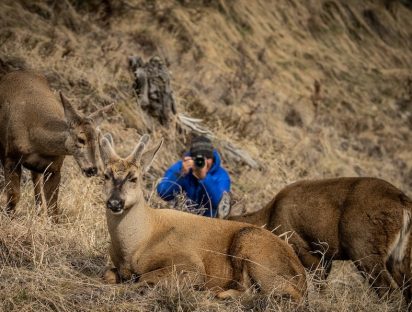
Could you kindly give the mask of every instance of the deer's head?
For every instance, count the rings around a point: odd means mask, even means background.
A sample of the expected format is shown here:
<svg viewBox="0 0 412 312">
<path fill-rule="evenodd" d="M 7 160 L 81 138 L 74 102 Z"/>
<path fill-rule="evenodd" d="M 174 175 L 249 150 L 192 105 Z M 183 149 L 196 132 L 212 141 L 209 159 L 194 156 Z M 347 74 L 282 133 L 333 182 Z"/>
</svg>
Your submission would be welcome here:
<svg viewBox="0 0 412 312">
<path fill-rule="evenodd" d="M 84 116 L 79 113 L 64 96 L 61 92 L 60 97 L 62 102 L 66 119 L 68 126 L 68 132 L 69 134 L 65 142 L 65 148 L 75 159 L 84 174 L 89 177 L 97 175 L 98 171 L 99 152 L 98 151 L 98 136 L 96 126 L 102 119 L 102 113 L 111 110 L 114 105 L 112 104 L 106 106 L 93 113 L 88 116 Z"/>
<path fill-rule="evenodd" d="M 106 201 L 106 206 L 113 214 L 120 215 L 126 210 L 136 205 L 144 203 L 144 199 L 141 182 L 142 175 L 148 171 L 153 160 L 163 143 L 162 139 L 155 147 L 148 151 L 144 152 L 145 147 L 149 140 L 149 135 L 145 134 L 141 138 L 139 142 L 133 151 L 128 157 L 124 158 L 119 157 L 114 150 L 113 145 L 113 141 L 110 135 L 105 135 L 100 141 L 100 150 L 104 166 L 105 189 Z"/>
</svg>

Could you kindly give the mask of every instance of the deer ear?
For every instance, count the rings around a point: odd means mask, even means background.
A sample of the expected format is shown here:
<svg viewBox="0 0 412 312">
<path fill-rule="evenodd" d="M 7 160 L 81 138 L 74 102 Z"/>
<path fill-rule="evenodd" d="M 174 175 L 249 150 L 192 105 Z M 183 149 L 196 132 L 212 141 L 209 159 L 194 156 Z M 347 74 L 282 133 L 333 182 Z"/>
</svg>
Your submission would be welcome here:
<svg viewBox="0 0 412 312">
<path fill-rule="evenodd" d="M 110 133 L 108 138 L 107 134 L 103 136 L 99 142 L 99 146 L 101 157 L 105 166 L 112 160 L 117 159 L 118 157 L 111 144 L 110 139 L 112 140 Z"/>
<path fill-rule="evenodd" d="M 100 109 L 92 113 L 87 117 L 91 119 L 96 123 L 94 124 L 100 124 L 103 120 L 103 113 L 105 113 L 111 111 L 116 106 L 114 105 L 116 104 L 112 103 L 108 105 L 107 105 Z"/>
<path fill-rule="evenodd" d="M 160 140 L 160 141 L 155 147 L 148 151 L 143 154 L 141 158 L 141 165 L 143 169 L 143 172 L 147 172 L 149 170 L 152 163 L 155 157 L 163 144 L 163 139 Z"/>
<path fill-rule="evenodd" d="M 80 119 L 81 119 L 81 117 L 79 113 L 77 111 L 72 105 L 69 101 L 63 94 L 62 92 L 59 92 L 61 101 L 64 109 L 64 113 L 66 118 L 68 122 L 72 121 L 76 121 Z"/>
</svg>

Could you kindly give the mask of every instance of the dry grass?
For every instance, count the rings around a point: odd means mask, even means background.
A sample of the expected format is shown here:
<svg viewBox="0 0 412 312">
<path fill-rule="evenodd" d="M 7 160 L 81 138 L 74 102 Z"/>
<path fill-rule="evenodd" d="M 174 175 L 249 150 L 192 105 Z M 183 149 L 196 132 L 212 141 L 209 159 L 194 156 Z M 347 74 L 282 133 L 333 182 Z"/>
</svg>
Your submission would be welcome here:
<svg viewBox="0 0 412 312">
<path fill-rule="evenodd" d="M 107 246 L 109 239 L 106 229 L 103 208 L 96 200 L 95 194 L 100 188 L 94 182 L 87 190 L 79 188 L 79 181 L 67 180 L 65 189 L 66 193 L 75 192 L 82 195 L 83 201 L 63 195 L 62 205 L 64 221 L 55 225 L 45 216 L 39 216 L 27 206 L 24 211 L 12 219 L 2 215 L 0 219 L 2 226 L 0 230 L 0 251 L 1 275 L 0 310 L 7 311 L 206 311 L 292 311 L 296 308 L 290 302 L 260 296 L 223 302 L 215 300 L 212 293 L 205 291 L 196 291 L 176 280 L 157 286 L 153 289 L 137 289 L 133 283 L 128 283 L 114 286 L 104 284 L 101 278 L 104 269 L 108 264 Z M 374 293 L 349 264 L 337 263 L 328 282 L 323 282 L 324 292 L 319 292 L 313 287 L 313 276 L 309 274 L 309 283 L 308 306 L 300 309 L 306 311 L 402 311 L 400 296 L 394 296 L 390 301 L 377 299 Z M 23 202 L 30 202 L 27 185 L 23 185 L 25 192 Z"/>
<path fill-rule="evenodd" d="M 85 113 L 116 100 L 118 110 L 103 123 L 102 130 L 113 132 L 117 150 L 127 154 L 143 132 L 150 132 L 155 141 L 163 136 L 166 142 L 147 179 L 147 196 L 155 207 L 166 207 L 153 192 L 153 187 L 165 169 L 181 155 L 188 135 L 177 131 L 174 124 L 165 130 L 137 107 L 132 90 L 132 77 L 127 66 L 128 55 L 150 56 L 158 53 L 168 62 L 179 110 L 195 117 L 202 117 L 219 139 L 225 139 L 248 151 L 264 168 L 257 170 L 223 159 L 233 179 L 233 188 L 243 208 L 249 210 L 259 209 L 283 186 L 298 179 L 343 176 L 378 176 L 391 182 L 410 195 L 412 184 L 412 43 L 412 11 L 397 1 L 370 0 L 360 1 L 305 1 L 225 0 L 203 1 L 112 1 L 111 9 L 98 1 L 52 1 L 7 0 L 0 3 L 0 75 L 13 68 L 27 67 L 46 73 L 53 88 L 63 91 Z M 65 163 L 60 200 L 61 222 L 53 225 L 45 215 L 38 215 L 33 204 L 32 187 L 26 176 L 22 185 L 23 196 L 14 219 L 0 215 L 0 311 L 217 311 L 281 311 L 294 310 L 287 301 L 279 302 L 271 297 L 218 302 L 207 292 L 198 292 L 176 282 L 143 292 L 130 284 L 111 286 L 103 284 L 100 277 L 109 261 L 107 251 L 108 240 L 99 180 L 82 178 L 72 159 L 68 158 Z M 308 311 L 402 311 L 401 299 L 396 295 L 387 300 L 379 300 L 350 265 L 337 263 L 322 292 L 316 291 L 310 280 Z M 314 92 L 314 81 L 319 81 L 320 91 Z"/>
</svg>

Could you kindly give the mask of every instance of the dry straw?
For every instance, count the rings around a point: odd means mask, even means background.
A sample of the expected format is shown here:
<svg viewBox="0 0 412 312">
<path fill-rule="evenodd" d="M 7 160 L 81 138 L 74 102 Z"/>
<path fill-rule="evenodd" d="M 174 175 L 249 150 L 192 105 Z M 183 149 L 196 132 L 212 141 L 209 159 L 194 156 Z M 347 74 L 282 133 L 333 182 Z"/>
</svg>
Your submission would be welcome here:
<svg viewBox="0 0 412 312">
<path fill-rule="evenodd" d="M 218 139 L 234 143 L 264 167 L 256 169 L 222 159 L 233 180 L 233 191 L 240 200 L 241 209 L 256 210 L 263 206 L 287 183 L 304 178 L 369 175 L 384 178 L 409 194 L 412 186 L 411 124 L 410 85 L 406 83 L 411 77 L 412 59 L 410 10 L 399 1 L 225 1 L 36 1 L 10 1 L 0 2 L 0 76 L 7 70 L 23 67 L 39 70 L 47 75 L 53 88 L 61 90 L 85 113 L 116 100 L 117 109 L 102 126 L 102 131 L 113 133 L 117 151 L 128 153 L 143 133 L 150 132 L 154 142 L 164 136 L 164 147 L 146 178 L 147 195 L 152 205 L 161 208 L 168 207 L 154 194 L 154 186 L 166 168 L 183 154 L 187 137 L 172 125 L 167 129 L 161 128 L 137 106 L 132 89 L 132 76 L 127 65 L 127 56 L 137 54 L 146 57 L 158 54 L 168 62 L 179 111 L 195 118 L 201 118 Z M 194 290 L 175 279 L 152 289 L 137 289 L 133 283 L 111 286 L 102 283 L 101 275 L 109 263 L 108 250 L 109 237 L 106 226 L 100 178 L 85 179 L 70 157 L 64 163 L 60 203 L 60 222 L 54 225 L 44 212 L 39 213 L 33 202 L 33 187 L 26 171 L 22 184 L 22 197 L 14 218 L 0 214 L 0 311 L 291 311 L 296 309 L 286 300 L 259 296 L 224 302 L 216 301 L 210 292 Z M 399 293 L 380 300 L 350 263 L 334 263 L 332 272 L 327 281 L 316 281 L 309 272 L 308 305 L 298 309 L 306 311 L 405 311 Z M 319 82 L 318 91 L 314 90 L 314 81 Z"/>
</svg>

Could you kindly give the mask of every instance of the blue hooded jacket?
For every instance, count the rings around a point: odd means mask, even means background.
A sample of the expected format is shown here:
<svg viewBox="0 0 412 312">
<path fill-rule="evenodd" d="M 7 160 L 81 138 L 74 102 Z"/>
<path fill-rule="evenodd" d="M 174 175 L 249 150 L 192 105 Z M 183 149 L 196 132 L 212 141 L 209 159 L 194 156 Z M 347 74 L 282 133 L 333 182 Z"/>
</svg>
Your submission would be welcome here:
<svg viewBox="0 0 412 312">
<path fill-rule="evenodd" d="M 180 160 L 174 164 L 166 171 L 162 180 L 157 187 L 157 191 L 160 197 L 167 201 L 173 200 L 177 194 L 184 191 L 189 199 L 190 199 L 196 204 L 195 208 L 203 207 L 207 209 L 203 214 L 204 216 L 215 217 L 217 212 L 217 208 L 224 191 L 229 192 L 230 190 L 230 179 L 226 170 L 221 167 L 221 159 L 217 151 L 215 149 L 213 152 L 214 161 L 212 166 L 204 179 L 199 180 L 193 175 L 191 169 L 188 174 L 184 175 L 182 173 L 182 160 Z"/>
</svg>

